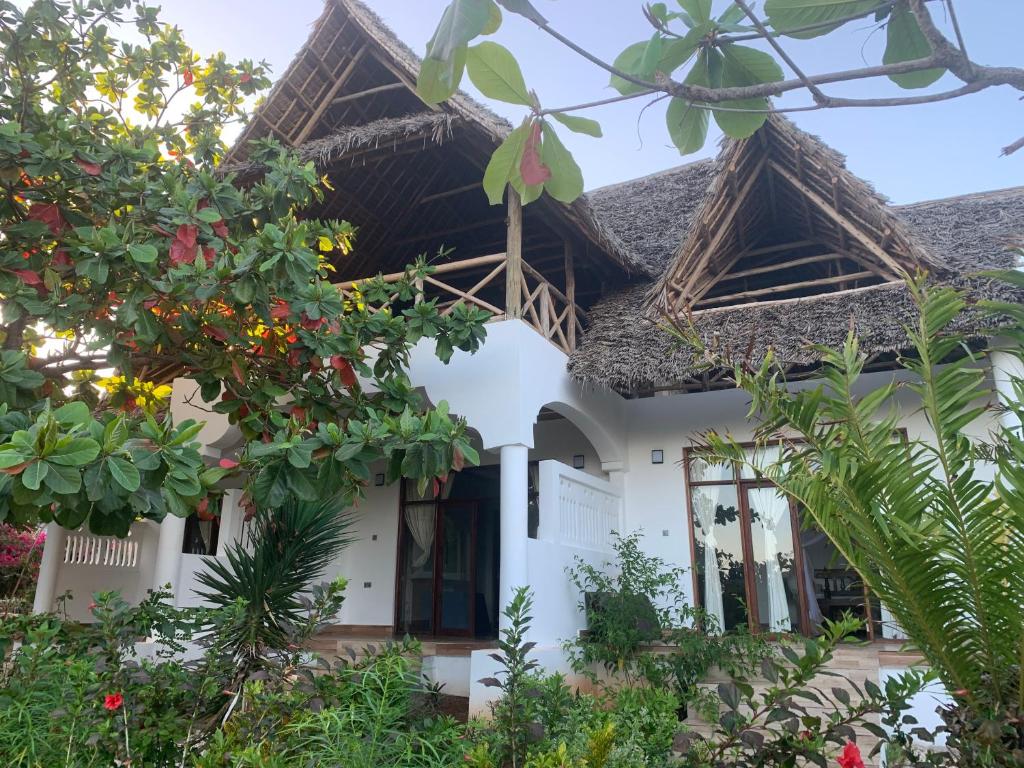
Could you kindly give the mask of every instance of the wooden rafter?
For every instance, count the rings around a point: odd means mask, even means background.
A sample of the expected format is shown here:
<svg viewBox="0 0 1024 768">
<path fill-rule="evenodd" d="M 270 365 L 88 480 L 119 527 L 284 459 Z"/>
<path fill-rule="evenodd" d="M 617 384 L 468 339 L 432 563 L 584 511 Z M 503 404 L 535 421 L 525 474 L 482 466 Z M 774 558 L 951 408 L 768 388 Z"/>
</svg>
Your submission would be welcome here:
<svg viewBox="0 0 1024 768">
<path fill-rule="evenodd" d="M 332 106 L 354 101 L 376 94 L 389 91 L 401 89 L 407 89 L 407 85 L 403 82 L 395 82 L 369 88 L 356 92 L 335 97 L 332 101 Z"/>
<path fill-rule="evenodd" d="M 367 47 L 364 43 L 354 54 L 321 101 L 319 105 L 306 121 L 294 140 L 294 144 L 300 144 L 306 140 L 319 123 L 322 116 L 331 105 L 335 96 L 345 84 L 367 51 Z"/>
<path fill-rule="evenodd" d="M 834 285 L 845 282 L 877 277 L 876 273 L 865 270 L 865 271 L 849 274 L 803 281 L 750 290 L 719 296 L 707 297 L 702 300 L 702 304 L 717 304 L 781 293 L 785 293 L 797 290 Z"/>
</svg>

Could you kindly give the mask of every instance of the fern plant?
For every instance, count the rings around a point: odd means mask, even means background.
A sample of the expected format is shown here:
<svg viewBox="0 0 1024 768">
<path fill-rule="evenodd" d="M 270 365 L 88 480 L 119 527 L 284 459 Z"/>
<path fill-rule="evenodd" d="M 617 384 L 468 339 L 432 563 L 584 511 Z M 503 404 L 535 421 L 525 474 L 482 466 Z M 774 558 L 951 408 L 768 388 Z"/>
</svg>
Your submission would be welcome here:
<svg viewBox="0 0 1024 768">
<path fill-rule="evenodd" d="M 915 324 L 907 329 L 912 351 L 898 359 L 906 374 L 864 395 L 862 377 L 865 360 L 852 333 L 841 350 L 818 349 L 824 362 L 818 387 L 791 390 L 770 355 L 756 368 L 732 361 L 736 383 L 753 398 L 749 415 L 757 421 L 756 442 L 781 447 L 779 461 L 755 468 L 796 500 L 885 605 L 952 694 L 958 707 L 946 718 L 961 723 L 948 742 L 970 765 L 1018 765 L 1024 734 L 1019 715 L 1024 709 L 1021 660 L 1024 656 L 1024 444 L 1018 431 L 996 426 L 986 441 L 970 437 L 969 425 L 998 423 L 999 410 L 1007 407 L 1021 415 L 1021 402 L 1000 407 L 964 336 L 950 329 L 955 318 L 967 308 L 964 295 L 948 287 L 927 287 L 921 279 L 908 282 L 919 313 Z M 901 437 L 900 415 L 894 399 L 902 389 L 912 392 L 935 437 Z M 701 438 L 705 449 L 718 460 L 749 463 L 752 458 L 727 436 L 711 432 Z M 695 334 L 683 331 L 688 342 L 701 345 Z M 1018 340 L 1024 317 L 1017 306 Z"/>
</svg>

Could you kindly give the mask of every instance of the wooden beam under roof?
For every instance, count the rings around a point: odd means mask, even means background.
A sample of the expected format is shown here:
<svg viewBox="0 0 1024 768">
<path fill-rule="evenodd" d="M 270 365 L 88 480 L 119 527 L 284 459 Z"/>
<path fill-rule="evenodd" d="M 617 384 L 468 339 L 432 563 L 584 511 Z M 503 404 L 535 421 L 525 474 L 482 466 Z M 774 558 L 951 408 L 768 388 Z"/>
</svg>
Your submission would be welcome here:
<svg viewBox="0 0 1024 768">
<path fill-rule="evenodd" d="M 407 89 L 406 83 L 400 82 L 395 82 L 369 88 L 361 91 L 343 95 L 334 98 L 332 102 L 332 106 L 361 99 L 376 94 L 393 90 L 402 89 Z"/>
<path fill-rule="evenodd" d="M 852 237 L 873 255 L 879 258 L 883 263 L 897 274 L 903 274 L 907 271 L 875 242 L 865 235 L 863 231 L 841 213 L 833 209 L 831 205 L 794 174 L 773 159 L 770 163 L 771 168 L 804 195 L 839 226 L 846 230 Z"/>
<path fill-rule="evenodd" d="M 861 272 L 798 282 L 745 291 L 726 295 L 709 297 L 702 300 L 700 304 L 720 304 L 738 300 L 757 297 L 803 289 L 837 284 L 845 282 L 869 278 L 877 278 L 878 274 L 866 270 Z"/>
<path fill-rule="evenodd" d="M 316 127 L 324 113 L 331 105 L 335 96 L 349 78 L 367 51 L 367 45 L 364 44 L 355 52 L 350 60 L 313 113 L 306 122 L 296 137 L 294 143 L 298 145 L 305 141 Z"/>
</svg>

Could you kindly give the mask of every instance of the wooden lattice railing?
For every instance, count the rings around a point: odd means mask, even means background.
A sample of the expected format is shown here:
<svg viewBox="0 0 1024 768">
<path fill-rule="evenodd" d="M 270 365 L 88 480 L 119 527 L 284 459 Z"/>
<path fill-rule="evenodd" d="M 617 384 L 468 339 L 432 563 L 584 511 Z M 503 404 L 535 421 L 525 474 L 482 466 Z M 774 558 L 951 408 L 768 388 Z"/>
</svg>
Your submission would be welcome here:
<svg viewBox="0 0 1024 768">
<path fill-rule="evenodd" d="M 515 314 L 506 312 L 505 301 L 505 278 L 509 263 L 504 252 L 436 265 L 431 274 L 418 280 L 415 301 L 435 300 L 442 315 L 450 313 L 457 304 L 465 303 L 471 304 L 491 314 L 493 320 L 502 320 Z M 522 306 L 516 308 L 519 316 L 547 339 L 567 353 L 572 352 L 587 320 L 587 314 L 533 267 L 522 261 L 522 273 L 518 282 L 522 293 Z M 366 279 L 340 283 L 338 287 L 344 298 L 351 301 L 360 301 L 358 288 Z M 491 267 L 469 287 L 461 288 L 451 284 L 457 276 Z M 382 304 L 369 307 L 370 311 L 377 312 L 393 306 L 400 296 L 396 291 Z M 405 277 L 405 272 L 381 275 L 384 283 L 396 283 Z"/>
</svg>

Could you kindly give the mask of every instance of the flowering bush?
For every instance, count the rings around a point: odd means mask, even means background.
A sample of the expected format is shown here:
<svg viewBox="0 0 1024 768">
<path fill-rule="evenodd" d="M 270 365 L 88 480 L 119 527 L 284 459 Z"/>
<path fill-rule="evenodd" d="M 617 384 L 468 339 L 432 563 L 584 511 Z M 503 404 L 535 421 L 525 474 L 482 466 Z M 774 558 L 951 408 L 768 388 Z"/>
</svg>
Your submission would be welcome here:
<svg viewBox="0 0 1024 768">
<path fill-rule="evenodd" d="M 31 599 L 38 574 L 46 532 L 40 530 L 20 528 L 7 524 L 0 523 L 0 598 L 13 598 L 17 600 Z"/>
</svg>

